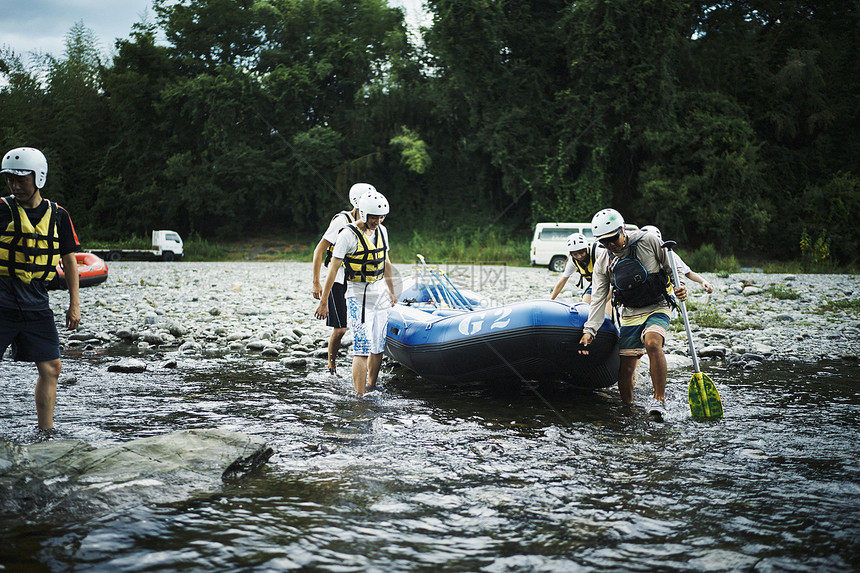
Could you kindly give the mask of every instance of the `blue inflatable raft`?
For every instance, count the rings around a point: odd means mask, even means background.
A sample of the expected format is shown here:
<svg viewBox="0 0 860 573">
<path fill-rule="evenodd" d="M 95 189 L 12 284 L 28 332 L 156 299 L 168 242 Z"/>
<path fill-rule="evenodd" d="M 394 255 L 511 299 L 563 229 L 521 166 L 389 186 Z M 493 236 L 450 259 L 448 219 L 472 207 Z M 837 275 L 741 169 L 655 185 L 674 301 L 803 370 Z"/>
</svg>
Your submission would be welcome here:
<svg viewBox="0 0 860 573">
<path fill-rule="evenodd" d="M 618 351 L 618 331 L 607 316 L 585 356 L 579 353 L 582 328 L 588 317 L 588 305 L 581 303 L 572 306 L 562 302 L 544 299 L 516 303 L 494 308 L 477 310 L 439 309 L 431 306 L 398 304 L 390 310 L 386 338 L 386 355 L 426 379 L 446 383 L 519 380 L 564 381 L 583 388 L 605 388 L 616 383 L 619 364 Z"/>
</svg>

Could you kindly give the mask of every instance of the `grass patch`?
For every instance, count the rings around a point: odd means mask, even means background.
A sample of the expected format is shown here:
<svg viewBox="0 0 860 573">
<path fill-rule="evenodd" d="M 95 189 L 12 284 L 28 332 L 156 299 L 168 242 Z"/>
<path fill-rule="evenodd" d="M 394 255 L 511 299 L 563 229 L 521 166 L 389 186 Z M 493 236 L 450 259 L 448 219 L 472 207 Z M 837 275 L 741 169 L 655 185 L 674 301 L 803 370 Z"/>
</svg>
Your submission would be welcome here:
<svg viewBox="0 0 860 573">
<path fill-rule="evenodd" d="M 746 322 L 738 323 L 728 320 L 712 305 L 699 305 L 688 303 L 687 307 L 689 314 L 690 321 L 703 328 L 717 328 L 737 330 L 754 330 L 764 328 L 760 325 Z M 684 330 L 683 321 L 682 316 L 677 316 L 670 324 L 670 330 L 675 331 L 680 331 Z"/>
<path fill-rule="evenodd" d="M 732 323 L 724 318 L 722 314 L 713 306 L 708 305 L 704 305 L 700 307 L 693 313 L 692 320 L 701 327 L 708 328 L 732 328 Z"/>
<path fill-rule="evenodd" d="M 850 312 L 860 312 L 860 299 L 840 299 L 834 300 L 825 298 L 817 310 L 822 313 L 827 312 L 847 311 Z"/>
<path fill-rule="evenodd" d="M 528 266 L 529 249 L 530 239 L 510 236 L 504 229 L 496 227 L 479 227 L 471 229 L 458 228 L 451 231 L 440 230 L 420 231 L 413 228 L 411 238 L 399 241 L 392 239 L 390 257 L 394 263 L 414 263 L 417 253 L 423 255 L 427 262 L 432 264 L 449 263 L 468 263 L 501 264 L 516 266 Z"/>
<path fill-rule="evenodd" d="M 726 273 L 737 272 L 740 270 L 740 265 L 734 255 L 724 256 L 719 254 L 714 246 L 710 244 L 704 244 L 694 252 L 683 252 L 682 257 L 687 264 L 695 271 L 700 272 Z"/>
<path fill-rule="evenodd" d="M 765 292 L 769 293 L 773 297 L 780 300 L 795 300 L 801 297 L 800 293 L 791 288 L 781 284 L 772 284 L 765 289 Z"/>
</svg>

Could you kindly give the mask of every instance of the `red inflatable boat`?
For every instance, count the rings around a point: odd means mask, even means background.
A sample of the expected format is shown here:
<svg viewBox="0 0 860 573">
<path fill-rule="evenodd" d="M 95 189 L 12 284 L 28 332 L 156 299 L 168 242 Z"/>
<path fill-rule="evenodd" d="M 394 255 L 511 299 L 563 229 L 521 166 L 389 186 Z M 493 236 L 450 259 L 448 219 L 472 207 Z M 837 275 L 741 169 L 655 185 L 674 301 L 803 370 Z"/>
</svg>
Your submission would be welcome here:
<svg viewBox="0 0 860 573">
<path fill-rule="evenodd" d="M 75 253 L 79 277 L 79 285 L 81 288 L 93 286 L 100 284 L 108 279 L 108 268 L 104 260 L 92 253 Z M 67 289 L 67 284 L 65 278 L 65 274 L 62 262 L 57 265 L 57 275 L 49 284 L 48 289 Z"/>
</svg>

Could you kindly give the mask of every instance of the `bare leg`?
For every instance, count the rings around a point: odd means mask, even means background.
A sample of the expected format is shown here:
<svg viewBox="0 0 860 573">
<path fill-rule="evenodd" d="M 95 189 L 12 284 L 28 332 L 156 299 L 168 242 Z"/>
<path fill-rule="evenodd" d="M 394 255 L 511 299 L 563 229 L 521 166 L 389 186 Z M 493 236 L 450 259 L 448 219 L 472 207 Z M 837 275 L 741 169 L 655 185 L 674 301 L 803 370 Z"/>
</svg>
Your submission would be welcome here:
<svg viewBox="0 0 860 573">
<path fill-rule="evenodd" d="M 632 404 L 633 400 L 633 385 L 638 363 L 638 358 L 629 356 L 620 356 L 620 365 L 618 377 L 618 385 L 619 391 L 622 401 L 626 404 Z"/>
<path fill-rule="evenodd" d="M 355 391 L 359 396 L 363 396 L 366 390 L 367 377 L 368 371 L 368 364 L 369 360 L 367 356 L 354 356 L 352 366 L 352 375 Z"/>
<path fill-rule="evenodd" d="M 35 400 L 37 412 L 38 426 L 41 429 L 53 429 L 53 415 L 55 406 L 58 380 L 62 368 L 60 359 L 35 363 L 39 374 L 36 382 L 35 393 Z"/>
<path fill-rule="evenodd" d="M 664 339 L 661 335 L 655 332 L 647 332 L 644 337 L 645 348 L 649 357 L 650 367 L 650 374 L 654 390 L 654 398 L 661 402 L 665 402 L 665 392 L 667 377 L 667 364 L 663 348 Z"/>
<path fill-rule="evenodd" d="M 328 344 L 328 369 L 336 369 L 336 359 L 341 346 L 341 342 L 346 330 L 345 328 L 333 328 Z"/>
<path fill-rule="evenodd" d="M 370 354 L 368 361 L 368 381 L 367 388 L 375 388 L 379 373 L 381 368 L 382 358 L 382 353 L 377 354 Z"/>
</svg>

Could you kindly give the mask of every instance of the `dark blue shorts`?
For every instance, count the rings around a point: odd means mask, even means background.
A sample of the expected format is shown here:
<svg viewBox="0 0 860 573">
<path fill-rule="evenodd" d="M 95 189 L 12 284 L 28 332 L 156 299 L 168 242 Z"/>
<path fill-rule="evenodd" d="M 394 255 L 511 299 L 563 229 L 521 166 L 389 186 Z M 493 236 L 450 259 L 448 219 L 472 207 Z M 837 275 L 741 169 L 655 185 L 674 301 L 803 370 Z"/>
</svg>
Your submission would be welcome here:
<svg viewBox="0 0 860 573">
<path fill-rule="evenodd" d="M 344 283 L 339 283 L 335 282 L 332 287 L 328 300 L 328 308 L 329 312 L 327 318 L 326 325 L 335 328 L 347 328 L 347 311 L 345 298 L 346 286 Z"/>
<path fill-rule="evenodd" d="M 60 350 L 58 333 L 53 312 L 49 309 L 41 311 L 24 311 L 3 309 L 0 313 L 0 356 L 1 358 L 11 343 L 13 359 L 17 361 L 32 362 L 41 362 L 54 360 L 60 358 Z"/>
</svg>

